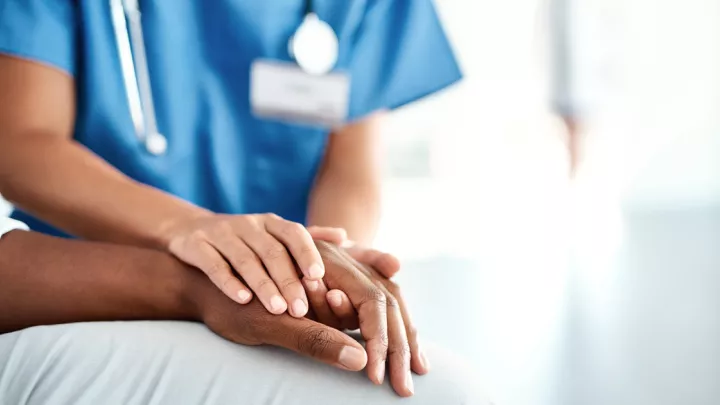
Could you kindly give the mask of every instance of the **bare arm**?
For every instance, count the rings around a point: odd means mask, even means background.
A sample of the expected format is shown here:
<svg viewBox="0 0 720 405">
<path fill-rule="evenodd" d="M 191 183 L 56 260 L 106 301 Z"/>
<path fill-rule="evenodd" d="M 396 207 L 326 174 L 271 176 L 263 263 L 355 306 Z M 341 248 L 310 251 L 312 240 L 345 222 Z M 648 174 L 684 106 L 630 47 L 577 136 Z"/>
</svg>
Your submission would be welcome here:
<svg viewBox="0 0 720 405">
<path fill-rule="evenodd" d="M 24 231 L 13 231 L 0 238 L 0 334 L 35 326 L 90 321 L 139 320 L 187 320 L 203 322 L 218 335 L 237 343 L 253 345 L 266 344 L 284 347 L 347 370 L 360 370 L 365 366 L 366 358 L 364 350 L 356 341 L 339 331 L 307 319 L 297 319 L 285 314 L 280 316 L 269 314 L 256 299 L 247 306 L 239 307 L 215 288 L 201 273 L 182 264 L 168 255 L 157 251 L 125 246 L 62 239 Z M 372 320 L 378 320 L 381 312 L 375 311 L 367 315 Z M 352 269 L 336 269 L 341 275 Z M 375 333 L 384 334 L 385 325 Z"/>
<path fill-rule="evenodd" d="M 205 293 L 201 287 L 209 283 L 200 272 L 192 271 L 167 255 L 151 250 L 100 243 L 72 241 L 24 231 L 13 231 L 0 239 L 0 334 L 32 326 L 84 321 L 165 319 L 170 320 L 201 320 L 197 303 Z"/>
<path fill-rule="evenodd" d="M 357 123 L 351 124 L 331 134 L 324 161 L 310 200 L 308 219 L 310 225 L 328 226 L 345 228 L 350 239 L 364 245 L 370 245 L 375 235 L 380 214 L 380 196 L 381 176 L 379 160 L 379 132 L 385 113 L 378 113 Z"/>
<path fill-rule="evenodd" d="M 57 70 L 35 63 L 12 57 L 0 55 L 0 172 L 0 193 L 15 205 L 72 234 L 89 239 L 165 248 L 164 230 L 178 218 L 208 215 L 205 211 L 163 192 L 138 183 L 127 177 L 72 139 L 76 109 L 75 87 L 73 78 Z"/>
<path fill-rule="evenodd" d="M 218 215 L 188 203 L 162 191 L 134 181 L 72 139 L 76 110 L 75 84 L 73 78 L 55 69 L 22 59 L 0 55 L 0 162 L 0 194 L 22 209 L 71 234 L 86 239 L 155 248 L 168 251 L 184 262 L 200 269 L 230 298 L 241 304 L 248 303 L 255 292 L 269 311 L 279 314 L 289 310 L 293 316 L 302 317 L 307 313 L 307 299 L 298 278 L 294 263 L 298 264 L 307 279 L 320 279 L 323 275 L 322 261 L 310 235 L 304 227 L 274 215 Z M 246 280 L 247 286 L 239 281 L 233 270 Z"/>
</svg>

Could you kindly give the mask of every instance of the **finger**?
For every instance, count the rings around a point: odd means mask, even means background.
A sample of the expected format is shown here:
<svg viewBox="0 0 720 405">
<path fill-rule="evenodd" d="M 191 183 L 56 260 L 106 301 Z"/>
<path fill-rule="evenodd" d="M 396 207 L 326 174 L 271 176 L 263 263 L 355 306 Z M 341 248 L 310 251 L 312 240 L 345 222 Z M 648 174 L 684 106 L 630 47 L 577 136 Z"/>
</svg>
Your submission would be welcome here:
<svg viewBox="0 0 720 405">
<path fill-rule="evenodd" d="M 396 257 L 390 254 L 373 249 L 369 249 L 358 246 L 351 246 L 346 249 L 350 256 L 361 263 L 374 268 L 382 275 L 387 278 L 393 277 L 400 269 L 400 262 Z"/>
<path fill-rule="evenodd" d="M 327 288 L 325 284 L 322 280 L 315 280 L 303 279 L 303 280 L 307 293 L 308 300 L 310 304 L 310 308 L 314 313 L 318 322 L 336 328 L 340 328 L 342 325 L 331 309 L 326 298 Z"/>
<path fill-rule="evenodd" d="M 399 289 L 396 289 L 391 292 L 397 301 L 404 324 L 407 337 L 410 349 L 410 353 L 411 363 L 410 361 L 411 370 L 420 375 L 428 374 L 430 367 L 429 363 L 421 348 L 417 330 L 413 322 L 406 302 Z"/>
<path fill-rule="evenodd" d="M 252 289 L 255 281 L 258 285 L 282 293 L 283 299 L 278 296 L 272 298 L 271 307 L 273 313 L 281 313 L 288 307 L 291 315 L 297 317 L 304 317 L 308 310 L 307 298 L 294 264 L 283 245 L 271 235 L 261 230 L 245 232 L 242 236 L 243 241 L 258 255 L 267 270 L 266 274 L 254 281 L 246 280 Z M 276 312 L 282 307 L 282 311 Z"/>
<path fill-rule="evenodd" d="M 371 279 L 376 280 L 376 285 L 379 285 L 385 293 L 393 297 L 397 300 L 405 326 L 406 333 L 410 347 L 411 355 L 411 369 L 418 374 L 422 375 L 428 373 L 430 368 L 429 363 L 425 355 L 420 346 L 417 330 L 413 323 L 407 303 L 400 288 L 392 281 L 387 279 L 383 280 L 381 275 L 373 268 L 360 263 L 354 263 L 360 269 L 370 275 Z"/>
<path fill-rule="evenodd" d="M 318 320 L 317 316 L 311 306 L 308 310 L 308 312 L 305 317 L 305 318 L 321 323 L 326 324 Z"/>
<path fill-rule="evenodd" d="M 217 250 L 205 241 L 198 241 L 189 246 L 184 247 L 181 254 L 176 255 L 179 259 L 203 271 L 214 284 L 227 296 L 234 301 L 242 304 L 246 304 L 252 300 L 252 293 L 233 273 L 230 266 Z"/>
<path fill-rule="evenodd" d="M 314 226 L 310 226 L 306 228 L 314 240 L 321 240 L 329 242 L 337 245 L 341 245 L 343 243 L 347 240 L 347 234 L 346 230 L 342 228 Z"/>
<path fill-rule="evenodd" d="M 263 305 L 268 311 L 274 314 L 282 314 L 287 308 L 287 304 L 276 287 L 275 282 L 269 277 L 265 268 L 255 253 L 243 241 L 233 234 L 226 235 L 214 235 L 209 239 L 209 243 L 227 259 L 235 270 L 245 281 L 256 294 Z"/>
<path fill-rule="evenodd" d="M 318 241 L 316 243 L 326 261 L 328 268 L 325 278 L 326 283 L 329 288 L 340 289 L 345 292 L 358 313 L 360 330 L 366 344 L 368 358 L 367 375 L 374 383 L 379 384 L 383 383 L 385 372 L 385 362 L 387 354 L 388 337 L 387 332 L 386 296 L 376 285 L 349 260 L 346 254 L 326 242 Z"/>
<path fill-rule="evenodd" d="M 286 348 L 339 368 L 352 371 L 362 370 L 367 364 L 367 354 L 359 343 L 347 335 L 333 328 L 305 318 L 301 319 L 284 316 L 279 318 L 278 328 L 269 333 L 265 341 L 270 344 Z"/>
<path fill-rule="evenodd" d="M 276 217 L 271 217 L 265 221 L 265 228 L 269 234 L 281 241 L 296 261 L 303 275 L 309 279 L 313 279 L 320 280 L 324 275 L 324 264 L 311 235 L 303 225 Z"/>
<path fill-rule="evenodd" d="M 347 329 L 354 330 L 359 328 L 358 320 L 358 316 L 350 301 L 350 300 L 344 292 L 340 290 L 331 290 L 326 295 L 326 300 L 336 318 L 340 320 L 340 323 L 343 329 Z"/>
<path fill-rule="evenodd" d="M 390 382 L 396 392 L 401 396 L 411 396 L 414 392 L 414 387 L 410 369 L 410 349 L 404 324 L 397 300 L 392 296 L 388 296 L 387 300 L 388 338 L 388 352 L 387 356 L 389 364 Z"/>
</svg>

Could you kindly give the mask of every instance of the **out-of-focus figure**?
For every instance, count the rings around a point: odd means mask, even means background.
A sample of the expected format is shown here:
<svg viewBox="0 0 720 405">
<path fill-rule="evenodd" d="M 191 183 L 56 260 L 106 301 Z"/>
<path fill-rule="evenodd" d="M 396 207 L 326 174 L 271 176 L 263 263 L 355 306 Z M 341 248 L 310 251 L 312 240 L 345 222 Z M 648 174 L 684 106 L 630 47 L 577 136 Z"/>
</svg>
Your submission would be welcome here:
<svg viewBox="0 0 720 405">
<path fill-rule="evenodd" d="M 618 62 L 617 53 L 622 50 L 616 38 L 623 29 L 616 1 L 610 0 L 547 0 L 542 9 L 546 17 L 545 34 L 547 38 L 546 44 L 549 62 L 549 97 L 552 109 L 563 123 L 569 157 L 570 173 L 573 177 L 584 160 L 584 136 L 589 131 L 590 121 L 611 107 L 607 102 L 609 96 L 615 89 L 617 79 L 614 65 Z"/>
<path fill-rule="evenodd" d="M 565 132 L 570 164 L 570 176 L 574 175 L 580 163 L 581 133 L 580 120 L 577 101 L 574 97 L 576 93 L 574 92 L 573 59 L 572 44 L 570 40 L 571 32 L 571 10 L 572 0 L 549 0 L 547 11 L 549 15 L 548 22 L 551 66 L 550 67 L 550 93 L 552 108 L 563 121 Z"/>
</svg>

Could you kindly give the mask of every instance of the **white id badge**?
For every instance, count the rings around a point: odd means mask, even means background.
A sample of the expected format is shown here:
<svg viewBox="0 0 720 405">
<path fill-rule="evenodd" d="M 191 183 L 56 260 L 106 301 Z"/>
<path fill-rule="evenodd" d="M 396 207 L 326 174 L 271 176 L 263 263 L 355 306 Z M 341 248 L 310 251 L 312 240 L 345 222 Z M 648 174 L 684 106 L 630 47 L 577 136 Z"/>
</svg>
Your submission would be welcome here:
<svg viewBox="0 0 720 405">
<path fill-rule="evenodd" d="M 348 115 L 350 88 L 350 80 L 349 75 L 341 72 L 332 72 L 321 76 L 309 74 L 298 67 L 295 63 L 267 60 L 257 60 L 252 64 L 250 78 L 250 98 L 253 114 L 261 118 L 326 127 L 336 126 L 344 123 Z"/>
</svg>

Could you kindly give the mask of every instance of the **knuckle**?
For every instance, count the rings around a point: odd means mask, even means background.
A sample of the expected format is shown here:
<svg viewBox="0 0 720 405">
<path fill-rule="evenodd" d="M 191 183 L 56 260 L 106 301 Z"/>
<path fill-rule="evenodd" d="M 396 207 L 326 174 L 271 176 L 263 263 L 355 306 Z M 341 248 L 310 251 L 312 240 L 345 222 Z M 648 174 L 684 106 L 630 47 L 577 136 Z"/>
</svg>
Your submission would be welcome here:
<svg viewBox="0 0 720 405">
<path fill-rule="evenodd" d="M 254 289 L 256 290 L 254 291 L 265 291 L 269 293 L 273 292 L 275 285 L 273 281 L 269 278 L 268 277 L 264 277 L 259 280 L 256 284 Z"/>
<path fill-rule="evenodd" d="M 216 232 L 221 235 L 226 236 L 233 235 L 234 231 L 232 226 L 230 222 L 226 221 L 221 221 L 223 222 L 219 222 L 216 226 Z"/>
<path fill-rule="evenodd" d="M 306 228 L 302 225 L 296 222 L 289 221 L 285 221 L 285 223 L 282 228 L 283 235 L 292 236 L 297 236 L 305 234 Z"/>
<path fill-rule="evenodd" d="M 283 279 L 278 282 L 278 287 L 283 290 L 293 287 L 297 285 L 300 285 L 301 287 L 299 278 L 295 277 L 289 277 L 284 279 Z"/>
<path fill-rule="evenodd" d="M 268 220 L 281 220 L 282 218 L 276 214 L 274 213 L 264 213 L 266 214 L 261 214 L 261 217 Z"/>
<path fill-rule="evenodd" d="M 393 345 L 388 348 L 388 357 L 395 356 L 395 357 L 408 358 L 410 357 L 411 353 L 409 345 L 406 342 L 401 344 Z"/>
<path fill-rule="evenodd" d="M 226 276 L 228 277 L 224 277 L 220 284 L 220 286 L 221 290 L 225 292 L 229 292 L 232 284 L 234 280 L 233 280 L 232 276 Z"/>
<path fill-rule="evenodd" d="M 263 260 L 270 260 L 270 261 L 279 259 L 288 253 L 287 252 L 284 246 L 278 243 L 269 243 L 265 248 L 262 256 Z"/>
<path fill-rule="evenodd" d="M 367 320 L 361 317 L 358 321 L 358 325 L 360 328 L 363 339 L 369 342 L 371 341 L 375 344 L 375 348 L 378 354 L 386 353 L 389 343 L 389 337 L 387 329 L 384 327 L 379 328 L 376 335 L 371 335 L 366 333 L 366 328 L 364 327 L 367 322 Z"/>
<path fill-rule="evenodd" d="M 228 273 L 228 267 L 226 263 L 222 262 L 215 262 L 207 268 L 206 273 L 207 275 L 211 277 L 215 277 Z"/>
<path fill-rule="evenodd" d="M 190 239 L 197 241 L 203 241 L 207 240 L 208 236 L 206 231 L 203 229 L 196 229 L 192 231 L 190 235 Z"/>
<path fill-rule="evenodd" d="M 389 338 L 387 329 L 383 328 L 380 332 L 379 337 L 379 343 L 384 352 L 387 352 L 389 344 Z"/>
<path fill-rule="evenodd" d="M 389 348 L 389 339 L 387 331 L 385 328 L 381 329 L 377 338 L 377 351 L 381 354 L 385 354 L 388 352 Z"/>
<path fill-rule="evenodd" d="M 363 297 L 360 303 L 360 305 L 370 304 L 384 309 L 387 305 L 387 296 L 380 290 L 376 288 L 368 288 Z"/>
<path fill-rule="evenodd" d="M 313 327 L 308 327 L 308 328 L 301 330 L 297 338 L 297 346 L 300 351 L 308 354 L 313 357 L 318 357 L 325 353 L 333 342 L 329 331 L 321 328 Z"/>
<path fill-rule="evenodd" d="M 390 295 L 386 297 L 386 304 L 388 308 L 392 310 L 399 309 L 399 303 L 397 299 L 395 297 Z"/>
<path fill-rule="evenodd" d="M 260 218 L 256 215 L 244 215 L 235 218 L 236 225 L 240 226 L 246 229 L 249 228 L 253 229 L 259 227 Z"/>
<path fill-rule="evenodd" d="M 299 249 L 301 254 L 305 255 L 310 254 L 317 250 L 315 246 L 312 244 L 306 243 L 302 243 Z"/>
<path fill-rule="evenodd" d="M 233 261 L 233 265 L 238 272 L 245 272 L 253 268 L 257 264 L 254 257 L 249 254 L 242 254 L 236 256 Z"/>
</svg>

